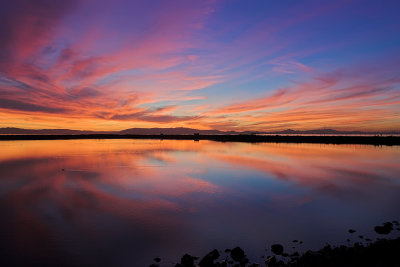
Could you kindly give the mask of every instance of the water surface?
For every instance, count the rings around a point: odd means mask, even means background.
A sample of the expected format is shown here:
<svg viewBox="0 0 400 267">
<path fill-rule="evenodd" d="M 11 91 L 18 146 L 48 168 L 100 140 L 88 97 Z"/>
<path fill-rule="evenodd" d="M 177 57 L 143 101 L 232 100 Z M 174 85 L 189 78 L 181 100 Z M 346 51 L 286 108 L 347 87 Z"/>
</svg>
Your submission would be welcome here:
<svg viewBox="0 0 400 267">
<path fill-rule="evenodd" d="M 156 256 L 161 257 L 164 265 L 169 266 L 186 252 L 200 256 L 215 248 L 223 250 L 240 244 L 252 260 L 260 259 L 269 245 L 278 242 L 284 244 L 288 252 L 292 252 L 292 239 L 298 239 L 304 242 L 298 249 L 315 249 L 324 245 L 326 241 L 336 244 L 346 243 L 346 239 L 360 240 L 346 232 L 350 228 L 357 228 L 357 234 L 376 239 L 372 226 L 400 218 L 400 147 L 379 147 L 359 145 L 277 144 L 226 143 L 209 141 L 139 140 L 67 140 L 63 141 L 0 141 L 0 247 L 3 258 L 18 264 L 33 262 L 41 264 L 115 266 L 148 266 Z"/>
</svg>

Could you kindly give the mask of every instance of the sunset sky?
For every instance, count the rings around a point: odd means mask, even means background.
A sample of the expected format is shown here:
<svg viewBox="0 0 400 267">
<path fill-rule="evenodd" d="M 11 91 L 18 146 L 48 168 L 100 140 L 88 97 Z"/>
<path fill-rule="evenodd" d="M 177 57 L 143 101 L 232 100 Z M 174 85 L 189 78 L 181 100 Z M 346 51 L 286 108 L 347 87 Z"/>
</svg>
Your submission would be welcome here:
<svg viewBox="0 0 400 267">
<path fill-rule="evenodd" d="M 87 0 L 5 0 L 0 5 L 0 127 L 14 127 L 34 129 L 51 128 L 63 128 L 89 130 L 118 130 L 136 127 L 188 127 L 202 129 L 275 131 L 289 128 L 299 130 L 329 128 L 341 130 L 388 131 L 400 131 L 400 1 L 304 1 L 278 0 L 248 1 L 224 0 L 206 1 L 184 0 L 179 1 Z"/>
</svg>

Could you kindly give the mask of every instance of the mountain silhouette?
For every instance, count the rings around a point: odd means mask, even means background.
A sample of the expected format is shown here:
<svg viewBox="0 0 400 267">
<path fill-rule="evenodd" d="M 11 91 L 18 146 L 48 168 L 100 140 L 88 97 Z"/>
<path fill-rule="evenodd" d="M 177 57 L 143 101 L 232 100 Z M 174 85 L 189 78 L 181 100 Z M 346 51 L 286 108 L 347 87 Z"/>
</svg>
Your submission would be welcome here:
<svg viewBox="0 0 400 267">
<path fill-rule="evenodd" d="M 243 135 L 260 134 L 296 135 L 352 135 L 375 134 L 399 134 L 400 132 L 396 131 L 378 132 L 350 131 L 340 131 L 332 129 L 325 129 L 303 130 L 305 131 L 288 129 L 280 131 L 231 131 L 209 130 L 202 130 L 184 127 L 168 128 L 131 128 L 119 131 L 98 131 L 82 130 L 60 129 L 27 129 L 11 127 L 7 127 L 5 128 L 0 128 L 0 134 L 5 135 L 73 135 L 96 134 L 105 134 L 138 135 L 157 135 L 161 134 L 168 135 L 191 135 L 195 134 L 208 135 L 236 135 L 241 134 Z"/>
</svg>

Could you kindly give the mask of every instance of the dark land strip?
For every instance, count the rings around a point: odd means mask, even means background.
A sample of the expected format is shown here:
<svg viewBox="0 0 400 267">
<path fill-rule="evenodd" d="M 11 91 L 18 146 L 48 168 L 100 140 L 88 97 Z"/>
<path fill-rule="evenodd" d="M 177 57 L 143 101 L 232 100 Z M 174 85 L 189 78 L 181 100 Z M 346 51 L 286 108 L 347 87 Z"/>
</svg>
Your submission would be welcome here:
<svg viewBox="0 0 400 267">
<path fill-rule="evenodd" d="M 147 139 L 170 140 L 192 140 L 196 141 L 203 140 L 208 140 L 226 142 L 243 142 L 258 143 L 262 142 L 277 143 L 308 143 L 331 144 L 359 144 L 380 146 L 385 145 L 389 146 L 396 145 L 400 145 L 400 136 L 312 136 L 290 135 L 219 135 L 155 135 L 133 135 L 129 134 L 125 135 L 121 134 L 83 134 L 81 135 L 0 135 L 0 140 L 60 140 L 83 139 Z"/>
</svg>

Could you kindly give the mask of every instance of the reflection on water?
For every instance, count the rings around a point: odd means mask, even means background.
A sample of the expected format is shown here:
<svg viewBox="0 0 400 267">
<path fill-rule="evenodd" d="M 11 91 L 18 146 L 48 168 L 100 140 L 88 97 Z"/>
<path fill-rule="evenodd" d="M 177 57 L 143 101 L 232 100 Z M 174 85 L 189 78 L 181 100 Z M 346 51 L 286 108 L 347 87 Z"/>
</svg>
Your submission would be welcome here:
<svg viewBox="0 0 400 267">
<path fill-rule="evenodd" d="M 346 229 L 355 228 L 366 237 L 375 238 L 372 227 L 384 221 L 400 219 L 400 185 L 400 148 L 347 145 L 222 143 L 209 141 L 109 140 L 70 140 L 66 141 L 0 141 L 0 242 L 1 256 L 18 264 L 29 262 L 64 265 L 147 266 L 158 255 L 167 266 L 186 252 L 201 256 L 215 248 L 221 249 L 241 245 L 252 259 L 256 259 L 263 255 L 266 246 L 279 241 L 290 248 L 292 239 L 304 240 L 304 248 L 317 248 L 329 241 L 336 244 L 343 243 L 349 236 Z"/>
</svg>

